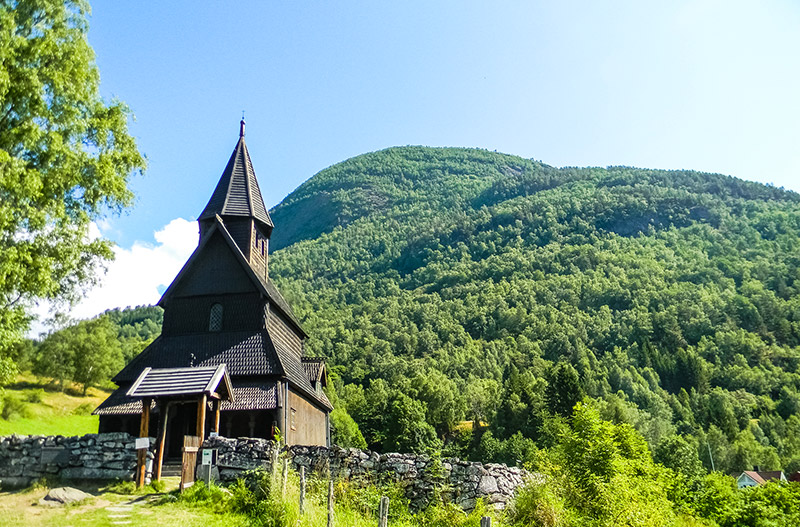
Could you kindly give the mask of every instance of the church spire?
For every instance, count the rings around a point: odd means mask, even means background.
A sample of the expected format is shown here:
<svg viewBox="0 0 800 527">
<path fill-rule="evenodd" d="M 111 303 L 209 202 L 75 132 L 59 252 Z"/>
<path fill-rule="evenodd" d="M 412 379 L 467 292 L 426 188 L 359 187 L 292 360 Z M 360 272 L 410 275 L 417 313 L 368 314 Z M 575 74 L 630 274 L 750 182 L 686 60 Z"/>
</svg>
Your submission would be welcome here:
<svg viewBox="0 0 800 527">
<path fill-rule="evenodd" d="M 217 214 L 224 219 L 234 217 L 252 218 L 264 228 L 267 235 L 271 234 L 273 224 L 265 206 L 244 138 L 245 132 L 245 122 L 243 118 L 240 122 L 240 132 L 238 141 L 223 173 L 208 203 L 198 218 L 201 223 L 207 220 L 213 220 Z"/>
<path fill-rule="evenodd" d="M 245 122 L 243 118 L 240 122 L 239 138 L 232 154 L 208 203 L 198 218 L 201 241 L 219 216 L 246 259 L 259 275 L 265 278 L 268 276 L 268 243 L 273 228 L 273 224 L 265 206 L 245 142 Z"/>
</svg>

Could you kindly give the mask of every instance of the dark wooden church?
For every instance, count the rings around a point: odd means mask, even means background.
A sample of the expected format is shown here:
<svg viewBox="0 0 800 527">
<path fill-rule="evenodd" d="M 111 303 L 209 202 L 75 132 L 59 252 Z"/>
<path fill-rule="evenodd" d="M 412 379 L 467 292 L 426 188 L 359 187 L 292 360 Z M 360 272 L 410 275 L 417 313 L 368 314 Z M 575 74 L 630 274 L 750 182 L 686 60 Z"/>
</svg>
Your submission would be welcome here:
<svg viewBox="0 0 800 527">
<path fill-rule="evenodd" d="M 286 444 L 329 445 L 329 414 L 332 408 L 322 389 L 327 379 L 324 360 L 303 356 L 306 334 L 268 275 L 268 246 L 273 225 L 263 200 L 244 139 L 244 124 L 242 120 L 238 142 L 209 201 L 199 217 L 200 243 L 158 303 L 164 310 L 162 334 L 112 379 L 119 387 L 93 412 L 100 416 L 100 432 L 125 431 L 135 435 L 163 436 L 166 457 L 178 456 L 184 435 L 208 436 L 208 431 L 229 437 L 282 438 Z"/>
</svg>

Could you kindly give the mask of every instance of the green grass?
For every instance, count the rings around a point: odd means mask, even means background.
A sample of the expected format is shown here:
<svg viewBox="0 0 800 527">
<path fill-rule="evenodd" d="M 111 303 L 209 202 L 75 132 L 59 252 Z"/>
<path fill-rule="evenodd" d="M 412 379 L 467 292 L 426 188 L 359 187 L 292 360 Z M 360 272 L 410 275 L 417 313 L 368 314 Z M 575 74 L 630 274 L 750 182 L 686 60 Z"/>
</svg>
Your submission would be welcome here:
<svg viewBox="0 0 800 527">
<path fill-rule="evenodd" d="M 5 436 L 13 434 L 24 435 L 60 435 L 69 436 L 84 435 L 90 433 L 97 433 L 99 421 L 97 416 L 81 416 L 71 415 L 61 416 L 55 415 L 48 417 L 43 421 L 41 417 L 27 418 L 15 418 L 10 421 L 0 420 L 0 436 Z"/>
<path fill-rule="evenodd" d="M 108 396 L 108 392 L 93 388 L 89 389 L 86 396 L 82 396 L 80 389 L 76 386 L 67 386 L 63 393 L 48 383 L 29 374 L 24 374 L 19 376 L 14 384 L 6 387 L 2 396 L 6 401 L 11 400 L 12 412 L 6 403 L 7 418 L 0 418 L 0 436 L 15 434 L 22 435 L 59 435 L 72 436 L 98 432 L 99 418 L 88 414 Z"/>
</svg>

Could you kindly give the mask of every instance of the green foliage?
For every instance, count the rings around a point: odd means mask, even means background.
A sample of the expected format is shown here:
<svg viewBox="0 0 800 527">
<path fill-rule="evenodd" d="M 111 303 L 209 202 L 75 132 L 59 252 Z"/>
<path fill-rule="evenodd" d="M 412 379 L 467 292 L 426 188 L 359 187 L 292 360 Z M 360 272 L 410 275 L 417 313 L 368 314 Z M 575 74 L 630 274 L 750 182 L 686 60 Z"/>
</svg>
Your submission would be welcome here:
<svg viewBox="0 0 800 527">
<path fill-rule="evenodd" d="M 585 394 L 577 372 L 569 363 L 564 362 L 560 362 L 549 369 L 546 376 L 548 385 L 545 395 L 545 399 L 549 410 L 556 415 L 567 416 L 571 415 L 573 409 L 576 404 L 584 398 Z"/>
<path fill-rule="evenodd" d="M 10 420 L 29 417 L 30 412 L 25 401 L 10 393 L 6 393 L 2 398 L 2 403 L 0 413 L 1 417 L 6 420 Z"/>
<path fill-rule="evenodd" d="M 122 353 L 125 363 L 129 362 L 157 337 L 160 335 L 163 318 L 163 309 L 157 306 L 137 306 L 132 308 L 107 310 L 102 315 L 110 320 L 118 329 L 118 336 L 122 349 Z"/>
<path fill-rule="evenodd" d="M 136 492 L 136 483 L 133 481 L 115 480 L 104 488 L 104 491 L 109 492 L 116 493 L 114 494 L 131 495 Z"/>
<path fill-rule="evenodd" d="M 40 344 L 34 367 L 34 373 L 56 379 L 63 388 L 65 380 L 72 380 L 83 385 L 83 392 L 85 396 L 88 387 L 105 382 L 122 367 L 123 361 L 120 343 L 117 337 L 117 329 L 107 317 L 99 317 L 94 319 L 82 321 L 51 334 Z"/>
<path fill-rule="evenodd" d="M 25 402 L 32 403 L 42 403 L 44 396 L 44 390 L 40 388 L 37 389 L 29 390 L 24 397 Z"/>
<path fill-rule="evenodd" d="M 82 0 L 17 0 L 0 3 L 0 180 L 0 318 L 0 347 L 18 341 L 27 324 L 32 303 L 37 298 L 71 300 L 92 282 L 97 264 L 113 256 L 109 241 L 88 237 L 89 223 L 110 211 L 116 211 L 132 203 L 132 194 L 127 187 L 129 176 L 143 170 L 145 163 L 127 129 L 129 112 L 120 101 L 105 102 L 99 95 L 99 75 L 88 40 L 87 3 Z"/>
<path fill-rule="evenodd" d="M 653 462 L 645 440 L 633 428 L 625 424 L 616 425 L 601 419 L 598 410 L 582 403 L 577 403 L 569 425 L 551 452 L 538 454 L 532 465 L 539 471 L 541 479 L 533 479 L 521 490 L 510 512 L 510 518 L 515 525 L 579 526 L 584 525 L 610 526 L 625 525 L 633 526 L 672 525 L 675 519 L 674 505 L 667 495 L 675 474 Z"/>
<path fill-rule="evenodd" d="M 247 473 L 230 488 L 231 495 L 225 504 L 231 511 L 245 515 L 251 520 L 252 525 L 268 527 L 283 527 L 293 525 L 297 522 L 299 514 L 297 507 L 283 499 L 277 479 L 277 475 L 263 470 L 255 470 Z M 218 501 L 221 505 L 224 501 Z"/>
<path fill-rule="evenodd" d="M 381 447 L 388 452 L 425 452 L 432 449 L 438 449 L 441 445 L 432 426 L 427 422 L 424 403 L 413 399 L 399 391 L 387 401 L 385 421 L 385 430 L 386 436 Z"/>
<path fill-rule="evenodd" d="M 0 389 L 1 391 L 3 386 L 11 382 L 16 376 L 18 372 L 16 365 L 12 359 L 7 357 L 0 357 Z"/>
<path fill-rule="evenodd" d="M 366 442 L 357 425 L 351 416 L 341 407 L 336 407 L 330 415 L 332 443 L 345 448 L 366 448 Z"/>
<path fill-rule="evenodd" d="M 76 407 L 73 411 L 72 410 L 73 415 L 87 415 L 85 416 L 91 415 L 92 411 L 95 409 L 95 405 L 88 403 L 84 403 Z"/>
</svg>

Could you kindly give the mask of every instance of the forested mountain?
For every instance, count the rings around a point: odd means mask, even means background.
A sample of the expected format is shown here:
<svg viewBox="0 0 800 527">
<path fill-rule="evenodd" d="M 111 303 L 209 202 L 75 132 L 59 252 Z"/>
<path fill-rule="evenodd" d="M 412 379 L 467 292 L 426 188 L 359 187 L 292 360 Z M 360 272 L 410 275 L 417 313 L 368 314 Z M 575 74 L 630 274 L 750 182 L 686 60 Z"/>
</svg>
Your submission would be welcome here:
<svg viewBox="0 0 800 527">
<path fill-rule="evenodd" d="M 270 274 L 293 305 L 310 336 L 306 352 L 327 357 L 336 376 L 337 405 L 352 415 L 371 447 L 419 449 L 450 433 L 461 419 L 488 423 L 488 433 L 449 446 L 463 454 L 514 461 L 550 441 L 552 416 L 569 415 L 572 405 L 586 394 L 607 419 L 634 424 L 658 454 L 667 455 L 676 434 L 684 435 L 710 469 L 710 450 L 717 470 L 734 471 L 753 467 L 800 469 L 800 195 L 780 189 L 714 174 L 629 168 L 555 168 L 532 160 L 475 149 L 401 147 L 359 156 L 328 168 L 307 181 L 270 212 L 275 223 Z"/>
</svg>

